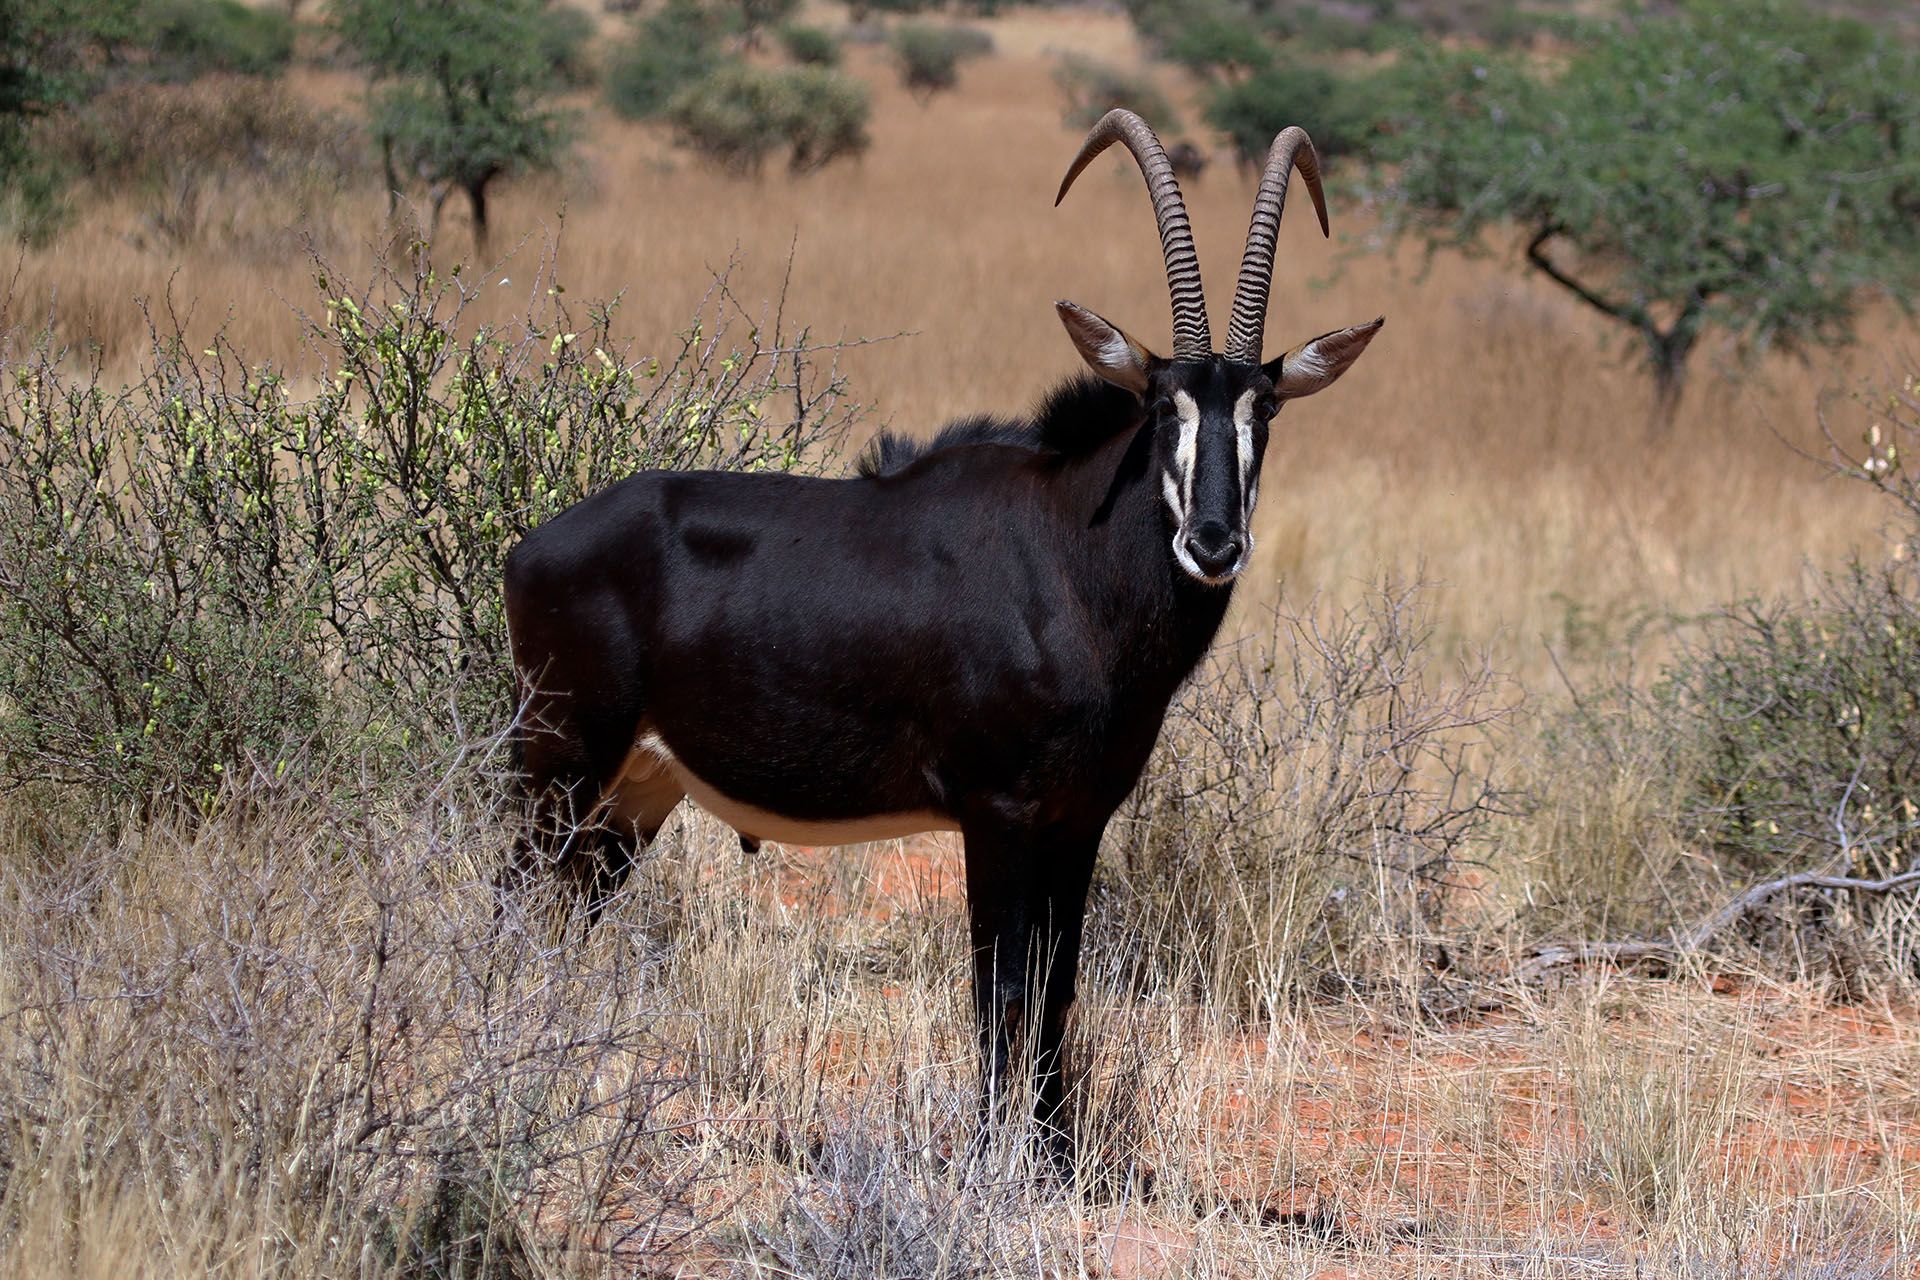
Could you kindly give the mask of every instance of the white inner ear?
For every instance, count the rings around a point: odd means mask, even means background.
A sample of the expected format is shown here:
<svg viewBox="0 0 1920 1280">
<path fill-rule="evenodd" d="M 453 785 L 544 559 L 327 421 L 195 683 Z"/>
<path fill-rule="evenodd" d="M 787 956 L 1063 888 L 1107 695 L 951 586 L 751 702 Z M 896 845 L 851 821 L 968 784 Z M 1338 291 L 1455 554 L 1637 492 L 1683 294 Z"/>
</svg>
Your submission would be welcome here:
<svg viewBox="0 0 1920 1280">
<path fill-rule="evenodd" d="M 1322 381 L 1329 373 L 1329 364 L 1320 353 L 1320 343 L 1316 340 L 1305 345 L 1298 353 L 1285 362 L 1284 373 L 1290 379 L 1314 382 Z"/>
<path fill-rule="evenodd" d="M 1139 362 L 1125 336 L 1117 329 L 1109 328 L 1107 336 L 1101 345 L 1098 354 L 1101 361 L 1107 368 L 1120 372 L 1139 369 Z"/>
</svg>

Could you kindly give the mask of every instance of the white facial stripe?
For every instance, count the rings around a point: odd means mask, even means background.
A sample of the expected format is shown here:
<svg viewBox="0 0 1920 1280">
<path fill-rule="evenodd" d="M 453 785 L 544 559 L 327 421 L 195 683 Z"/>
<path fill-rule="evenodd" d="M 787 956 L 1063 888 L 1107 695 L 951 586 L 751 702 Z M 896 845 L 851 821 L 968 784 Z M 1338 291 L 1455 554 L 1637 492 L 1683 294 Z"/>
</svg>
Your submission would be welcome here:
<svg viewBox="0 0 1920 1280">
<path fill-rule="evenodd" d="M 1242 516 L 1243 522 L 1250 514 L 1252 506 L 1249 483 L 1254 457 L 1254 441 L 1253 407 L 1256 396 L 1254 390 L 1248 389 L 1241 394 L 1234 407 L 1233 417 L 1235 428 L 1239 484 L 1242 500 Z"/>
<path fill-rule="evenodd" d="M 1199 406 L 1192 396 L 1183 390 L 1176 390 L 1172 395 L 1179 423 L 1179 432 L 1175 455 L 1175 462 L 1181 489 L 1181 510 L 1183 514 L 1191 509 L 1200 415 Z"/>
<path fill-rule="evenodd" d="M 1163 496 L 1172 513 L 1177 528 L 1184 528 L 1185 520 L 1185 513 L 1176 481 L 1171 473 L 1162 471 Z"/>
</svg>

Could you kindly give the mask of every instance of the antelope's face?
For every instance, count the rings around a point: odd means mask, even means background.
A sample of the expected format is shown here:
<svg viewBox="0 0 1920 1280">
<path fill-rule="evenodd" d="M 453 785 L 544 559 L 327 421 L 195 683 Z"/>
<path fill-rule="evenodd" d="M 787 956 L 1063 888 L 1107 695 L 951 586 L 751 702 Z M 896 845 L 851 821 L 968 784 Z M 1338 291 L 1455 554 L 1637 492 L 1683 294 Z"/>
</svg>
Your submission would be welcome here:
<svg viewBox="0 0 1920 1280">
<path fill-rule="evenodd" d="M 1268 363 L 1248 363 L 1217 355 L 1196 359 L 1162 360 L 1103 318 L 1064 301 L 1056 308 L 1083 357 L 1096 374 L 1139 395 L 1154 433 L 1154 464 L 1168 517 L 1172 558 L 1190 577 L 1209 585 L 1228 584 L 1248 565 L 1254 544 L 1251 525 L 1271 423 L 1285 402 L 1329 386 L 1355 361 L 1383 322 L 1379 321 L 1321 336 Z"/>
<path fill-rule="evenodd" d="M 1172 555 L 1187 575 L 1216 586 L 1232 580 L 1247 565 L 1253 546 L 1251 521 L 1270 424 L 1280 405 L 1272 382 L 1259 366 L 1239 365 L 1218 358 L 1205 362 L 1165 363 L 1151 371 L 1143 398 L 1154 429 L 1156 468 L 1169 519 Z"/>
<path fill-rule="evenodd" d="M 1173 358 L 1164 361 L 1110 322 L 1072 303 L 1059 302 L 1056 309 L 1082 358 L 1099 376 L 1138 395 L 1154 427 L 1160 484 L 1171 519 L 1171 554 L 1186 574 L 1207 585 L 1226 585 L 1247 566 L 1253 543 L 1250 525 L 1270 423 L 1284 402 L 1328 387 L 1351 366 L 1381 327 L 1382 319 L 1321 335 L 1265 363 L 1261 355 L 1276 241 L 1291 174 L 1297 172 L 1305 182 L 1324 236 L 1329 227 L 1316 150 L 1304 130 L 1290 126 L 1275 136 L 1256 197 L 1238 279 L 1224 354 L 1216 354 L 1210 339 L 1200 268 L 1183 199 L 1168 155 L 1148 124 L 1133 112 L 1116 107 L 1095 124 L 1060 184 L 1056 206 L 1092 160 L 1115 142 L 1125 145 L 1139 165 L 1155 212 L 1173 311 Z"/>
</svg>

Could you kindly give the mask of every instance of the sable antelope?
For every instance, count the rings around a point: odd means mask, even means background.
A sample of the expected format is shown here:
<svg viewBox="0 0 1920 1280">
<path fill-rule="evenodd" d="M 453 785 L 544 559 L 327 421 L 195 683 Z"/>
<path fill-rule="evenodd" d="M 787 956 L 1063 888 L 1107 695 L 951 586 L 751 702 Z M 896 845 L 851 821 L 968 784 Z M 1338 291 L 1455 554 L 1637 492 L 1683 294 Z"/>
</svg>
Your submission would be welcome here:
<svg viewBox="0 0 1920 1280">
<path fill-rule="evenodd" d="M 1254 545 L 1250 529 L 1270 423 L 1282 404 L 1330 386 L 1364 351 L 1382 320 L 1323 334 L 1263 363 L 1261 349 L 1276 236 L 1291 172 L 1297 168 L 1327 229 L 1316 151 L 1298 127 L 1278 134 L 1258 190 L 1223 355 L 1212 350 L 1197 257 L 1179 187 L 1158 138 L 1133 112 L 1113 110 L 1094 127 L 1065 176 L 1055 204 L 1094 157 L 1119 141 L 1145 174 L 1160 234 L 1173 311 L 1173 356 L 1164 359 L 1098 315 L 1066 301 L 1056 311 L 1090 371 L 1057 387 L 1028 419 L 961 419 L 924 444 L 883 435 L 851 479 L 708 472 L 642 472 L 586 499 L 528 535 L 507 560 L 505 587 L 512 649 L 524 704 L 518 742 L 538 833 L 520 855 L 518 874 L 543 858 L 570 872 L 596 902 L 619 886 L 634 854 L 687 795 L 747 836 L 812 844 L 858 843 L 937 829 L 963 832 L 977 1024 L 990 1103 L 1019 1053 L 1034 1078 L 1039 1119 L 1054 1122 L 1063 1097 L 1059 1049 L 1075 982 L 1087 890 L 1104 828 L 1143 770 L 1171 698 L 1208 648 Z"/>
</svg>

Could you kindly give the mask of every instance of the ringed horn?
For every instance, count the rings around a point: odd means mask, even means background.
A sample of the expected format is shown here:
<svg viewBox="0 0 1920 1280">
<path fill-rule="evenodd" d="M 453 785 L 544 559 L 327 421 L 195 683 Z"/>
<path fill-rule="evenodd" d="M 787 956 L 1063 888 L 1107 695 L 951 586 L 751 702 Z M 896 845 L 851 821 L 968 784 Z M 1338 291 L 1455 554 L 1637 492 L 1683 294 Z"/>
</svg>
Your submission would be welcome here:
<svg viewBox="0 0 1920 1280">
<path fill-rule="evenodd" d="M 1201 360 L 1213 355 L 1197 255 L 1185 206 L 1170 162 L 1156 135 L 1140 116 L 1123 108 L 1114 108 L 1094 126 L 1068 170 L 1056 196 L 1056 207 L 1087 165 L 1116 141 L 1124 143 L 1138 162 L 1149 189 L 1161 239 L 1173 308 L 1174 360 Z M 1324 236 L 1330 233 L 1317 152 L 1305 130 L 1291 125 L 1276 136 L 1260 183 L 1237 282 L 1225 355 L 1230 361 L 1259 364 L 1278 231 L 1292 172 L 1297 169 L 1306 183 Z"/>
<path fill-rule="evenodd" d="M 1236 287 L 1225 354 L 1230 361 L 1259 364 L 1260 360 L 1278 229 L 1292 170 L 1298 168 L 1312 198 L 1323 235 L 1330 234 L 1316 151 L 1306 131 L 1292 125 L 1275 136 L 1257 194 Z"/>
<path fill-rule="evenodd" d="M 1156 134 L 1139 115 L 1119 107 L 1103 116 L 1090 132 L 1060 185 L 1055 202 L 1057 207 L 1074 181 L 1092 160 L 1117 141 L 1125 144 L 1136 160 L 1146 181 L 1157 221 L 1173 309 L 1173 360 L 1206 360 L 1213 355 L 1198 259 L 1186 210 L 1172 166 Z"/>
</svg>

